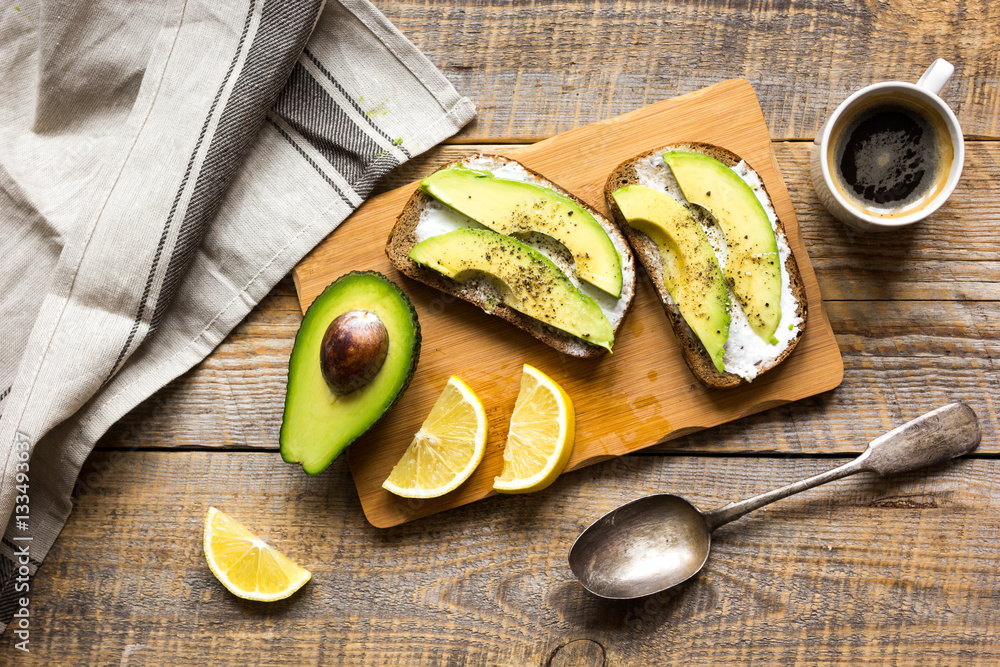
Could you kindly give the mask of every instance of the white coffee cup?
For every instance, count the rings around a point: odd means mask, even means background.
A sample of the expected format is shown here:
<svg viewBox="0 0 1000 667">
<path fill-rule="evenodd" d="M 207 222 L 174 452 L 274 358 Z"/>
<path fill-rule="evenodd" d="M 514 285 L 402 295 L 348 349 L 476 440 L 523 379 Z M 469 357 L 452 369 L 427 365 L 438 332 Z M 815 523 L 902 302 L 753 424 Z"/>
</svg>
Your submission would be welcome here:
<svg viewBox="0 0 1000 667">
<path fill-rule="evenodd" d="M 883 231 L 901 228 L 926 218 L 939 208 L 955 189 L 961 175 L 964 161 L 964 142 L 961 128 L 955 114 L 938 95 L 954 71 L 954 66 L 939 58 L 925 71 L 916 84 L 894 81 L 873 84 L 854 93 L 841 103 L 826 122 L 814 141 L 811 159 L 811 178 L 820 200 L 830 213 L 845 224 L 865 231 Z M 914 105 L 939 129 L 942 150 L 950 143 L 950 166 L 942 164 L 939 177 L 923 199 L 897 209 L 885 204 L 875 205 L 852 198 L 831 154 L 850 123 L 864 113 L 863 109 L 880 105 L 891 105 L 897 102 Z"/>
</svg>

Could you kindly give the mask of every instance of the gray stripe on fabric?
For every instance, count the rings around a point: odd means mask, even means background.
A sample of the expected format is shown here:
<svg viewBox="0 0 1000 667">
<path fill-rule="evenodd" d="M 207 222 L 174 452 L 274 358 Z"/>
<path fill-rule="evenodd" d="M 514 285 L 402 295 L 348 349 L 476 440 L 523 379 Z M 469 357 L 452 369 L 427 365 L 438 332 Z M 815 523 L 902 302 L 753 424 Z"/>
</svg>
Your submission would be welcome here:
<svg viewBox="0 0 1000 667">
<path fill-rule="evenodd" d="M 362 176 L 354 185 L 355 191 L 364 198 L 368 197 L 377 182 L 388 172 L 400 164 L 398 160 L 388 152 L 382 152 L 375 155 L 373 160 L 369 164 L 365 172 Z"/>
<path fill-rule="evenodd" d="M 359 112 L 357 103 L 354 99 L 346 97 L 343 89 L 337 86 L 308 58 L 302 57 L 298 62 L 323 90 L 326 96 L 332 99 L 362 133 L 377 144 L 382 147 L 383 151 L 392 155 L 400 162 L 406 161 L 409 155 L 401 149 L 402 141 L 401 137 L 390 142 L 386 133 L 373 123 L 374 117 L 390 113 L 384 105 L 389 101 L 388 97 L 378 106 L 364 113 Z M 360 101 L 364 98 L 359 96 L 356 101 Z"/>
<path fill-rule="evenodd" d="M 150 325 L 150 331 L 155 330 L 164 314 L 181 279 L 200 244 L 206 228 L 218 209 L 229 186 L 310 36 L 324 0 L 267 0 L 263 7 L 260 24 L 247 53 L 246 59 L 224 108 L 201 168 L 170 259 Z"/>
<path fill-rule="evenodd" d="M 5 555 L 0 555 L 0 626 L 5 626 L 9 624 L 17 607 L 17 603 L 19 595 L 14 589 L 15 577 L 18 567 L 17 563 Z"/>
<path fill-rule="evenodd" d="M 354 209 L 354 204 L 336 184 L 319 164 L 317 164 L 279 124 L 275 122 L 269 117 L 267 121 L 270 125 L 274 127 L 285 140 L 294 147 L 299 154 L 316 170 L 350 208 Z"/>
<path fill-rule="evenodd" d="M 327 159 L 330 163 L 363 198 L 368 192 L 362 192 L 362 186 L 371 187 L 369 171 L 373 162 L 387 155 L 386 151 L 356 125 L 335 100 L 330 97 L 304 67 L 299 63 L 295 67 L 287 85 L 275 103 L 274 111 Z M 399 163 L 393 159 L 393 167 Z"/>
<path fill-rule="evenodd" d="M 315 66 L 337 89 L 361 117 L 365 119 L 370 127 L 387 140 L 391 144 L 395 143 L 392 137 L 374 122 L 368 114 L 352 97 L 341 84 L 337 81 L 326 67 L 307 48 L 302 52 Z M 413 157 L 401 144 L 397 148 L 408 158 Z"/>
<path fill-rule="evenodd" d="M 2 540 L 2 544 L 10 549 L 12 554 L 16 554 L 18 547 L 11 539 L 4 537 Z M 28 563 L 32 565 L 36 568 L 41 565 L 40 561 L 30 556 L 28 558 Z"/>
<path fill-rule="evenodd" d="M 255 3 L 251 0 L 245 20 L 242 33 L 234 56 L 211 105 L 190 158 L 168 215 L 151 265 L 133 324 L 127 339 L 113 365 L 103 382 L 102 386 L 112 378 L 127 355 L 141 323 L 166 241 L 182 195 L 185 191 L 196 159 L 217 106 L 241 55 L 253 16 Z"/>
</svg>

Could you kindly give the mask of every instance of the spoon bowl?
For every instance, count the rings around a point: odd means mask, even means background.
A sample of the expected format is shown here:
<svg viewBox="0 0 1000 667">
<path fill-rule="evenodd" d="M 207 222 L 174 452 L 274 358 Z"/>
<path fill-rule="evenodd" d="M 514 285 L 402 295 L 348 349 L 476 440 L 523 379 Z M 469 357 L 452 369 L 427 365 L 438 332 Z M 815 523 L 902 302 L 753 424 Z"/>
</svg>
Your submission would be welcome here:
<svg viewBox="0 0 1000 667">
<path fill-rule="evenodd" d="M 711 543 L 711 533 L 701 512 L 685 499 L 675 495 L 659 494 L 637 499 L 602 517 L 579 536 L 570 553 L 569 564 L 574 574 L 585 588 L 596 595 L 611 599 L 630 599 L 680 584 L 701 570 L 708 557 Z"/>
</svg>

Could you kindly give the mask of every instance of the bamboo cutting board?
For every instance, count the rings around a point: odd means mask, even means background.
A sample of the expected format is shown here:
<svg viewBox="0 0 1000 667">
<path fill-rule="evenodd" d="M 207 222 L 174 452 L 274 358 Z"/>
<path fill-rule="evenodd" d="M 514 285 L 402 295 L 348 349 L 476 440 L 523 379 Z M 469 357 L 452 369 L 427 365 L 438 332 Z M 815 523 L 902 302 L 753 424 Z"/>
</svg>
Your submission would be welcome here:
<svg viewBox="0 0 1000 667">
<path fill-rule="evenodd" d="M 647 150 L 682 141 L 700 141 L 720 145 L 740 155 L 760 174 L 784 225 L 806 289 L 808 308 L 807 328 L 795 351 L 780 365 L 746 387 L 723 391 L 706 390 L 690 373 L 649 281 L 640 270 L 634 304 L 615 342 L 614 354 L 586 361 L 561 354 L 505 322 L 465 302 L 408 279 L 393 268 L 384 253 L 385 242 L 399 212 L 418 184 L 414 183 L 370 199 L 297 266 L 293 273 L 303 311 L 333 279 L 351 270 L 376 269 L 396 281 L 413 301 L 421 324 L 423 342 L 419 365 L 410 387 L 386 418 L 348 449 L 348 459 L 366 517 L 376 527 L 388 527 L 480 499 L 491 493 L 492 481 L 501 471 L 503 446 L 524 362 L 538 367 L 563 386 L 575 402 L 577 422 L 576 443 L 568 471 L 835 388 L 843 378 L 843 364 L 802 239 L 788 193 L 772 153 L 770 139 L 756 95 L 748 82 L 736 78 L 608 120 L 581 127 L 524 148 L 504 152 L 574 193 L 605 214 L 603 187 L 608 174 L 621 162 Z M 440 498 L 420 501 L 399 498 L 380 488 L 451 375 L 461 377 L 479 396 L 487 410 L 489 431 L 486 454 L 481 465 L 461 488 Z"/>
</svg>

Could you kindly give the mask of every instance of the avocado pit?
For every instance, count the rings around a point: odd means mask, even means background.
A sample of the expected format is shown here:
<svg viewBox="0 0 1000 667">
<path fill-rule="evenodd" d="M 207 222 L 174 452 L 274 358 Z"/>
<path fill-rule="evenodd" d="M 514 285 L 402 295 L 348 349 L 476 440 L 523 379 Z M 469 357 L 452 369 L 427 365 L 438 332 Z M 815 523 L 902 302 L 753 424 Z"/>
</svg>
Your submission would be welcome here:
<svg viewBox="0 0 1000 667">
<path fill-rule="evenodd" d="M 385 325 L 375 313 L 362 310 L 352 310 L 339 315 L 331 323 L 324 334 L 320 348 L 320 366 L 323 377 L 330 389 L 337 395 L 348 394 L 368 384 L 378 373 L 385 361 L 388 352 L 389 338 Z"/>
</svg>

